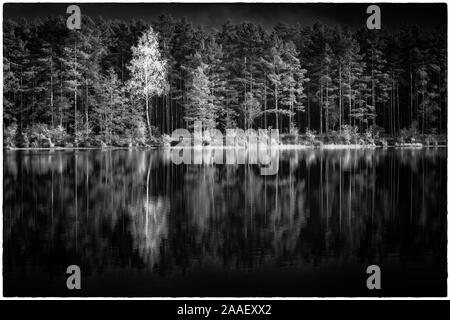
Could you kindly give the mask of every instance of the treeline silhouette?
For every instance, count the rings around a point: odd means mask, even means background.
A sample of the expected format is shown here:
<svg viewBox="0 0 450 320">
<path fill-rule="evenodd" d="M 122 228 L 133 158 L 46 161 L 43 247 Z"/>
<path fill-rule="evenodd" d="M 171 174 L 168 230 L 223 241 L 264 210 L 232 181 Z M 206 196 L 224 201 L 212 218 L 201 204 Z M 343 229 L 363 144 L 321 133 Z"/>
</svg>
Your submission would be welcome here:
<svg viewBox="0 0 450 320">
<path fill-rule="evenodd" d="M 189 127 L 195 119 L 221 130 L 228 128 L 277 128 L 282 132 L 295 134 L 312 131 L 322 136 L 354 130 L 398 135 L 405 127 L 417 134 L 437 134 L 446 132 L 447 104 L 447 65 L 446 28 L 431 30 L 410 26 L 393 31 L 387 30 L 350 29 L 344 26 L 329 26 L 319 22 L 311 26 L 278 24 L 272 30 L 251 22 L 236 23 L 227 22 L 218 29 L 209 30 L 193 25 L 187 18 L 177 19 L 164 15 L 152 22 L 111 20 L 83 16 L 81 31 L 68 30 L 63 16 L 39 19 L 4 22 L 4 116 L 6 145 L 37 146 L 48 140 L 47 145 L 107 143 L 121 145 L 148 141 L 174 129 Z M 139 79 L 141 70 L 153 73 L 158 63 L 160 76 L 143 86 Z M 139 64 L 143 61 L 153 61 L 145 66 Z"/>
</svg>

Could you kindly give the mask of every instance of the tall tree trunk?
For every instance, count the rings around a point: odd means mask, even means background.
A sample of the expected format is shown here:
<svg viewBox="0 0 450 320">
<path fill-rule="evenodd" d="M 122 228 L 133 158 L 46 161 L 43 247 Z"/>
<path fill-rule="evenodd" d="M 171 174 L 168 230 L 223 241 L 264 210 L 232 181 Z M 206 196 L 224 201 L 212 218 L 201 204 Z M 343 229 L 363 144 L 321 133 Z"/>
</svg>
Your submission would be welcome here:
<svg viewBox="0 0 450 320">
<path fill-rule="evenodd" d="M 267 129 L 267 111 L 266 113 L 267 107 L 267 87 L 266 78 L 264 80 L 264 128 Z M 266 77 L 266 75 L 264 76 Z"/>
<path fill-rule="evenodd" d="M 371 75 L 372 81 L 372 91 L 371 89 L 372 97 L 372 106 L 374 109 L 376 114 L 376 110 L 375 93 L 375 84 L 374 71 L 373 60 L 374 62 L 373 53 L 373 46 L 372 48 L 372 57 L 371 55 L 372 61 Z M 375 122 L 375 119 L 372 121 Z M 373 125 L 375 124 L 374 122 Z"/>
<path fill-rule="evenodd" d="M 389 129 L 391 134 L 395 133 L 392 131 L 394 130 L 393 127 L 393 107 L 394 103 L 393 102 L 394 96 L 393 92 L 394 88 L 393 84 L 392 73 L 391 74 L 391 82 L 390 99 L 390 108 L 389 113 L 390 117 L 389 122 Z"/>
<path fill-rule="evenodd" d="M 276 120 L 276 127 L 277 131 L 279 129 L 279 125 L 278 120 L 279 122 L 278 107 L 278 93 L 277 84 L 275 84 L 275 89 L 274 93 L 275 101 L 275 108 L 276 112 L 275 110 Z"/>
<path fill-rule="evenodd" d="M 339 63 L 339 132 L 341 135 L 342 117 L 342 98 L 341 73 L 341 63 Z"/>
<path fill-rule="evenodd" d="M 397 95 L 396 99 L 397 103 L 397 128 L 399 132 L 401 126 L 400 111 L 399 94 L 399 83 L 397 80 L 396 85 L 396 91 Z"/>
<path fill-rule="evenodd" d="M 424 134 L 425 124 L 425 90 L 425 82 L 426 81 L 422 80 L 422 135 Z M 423 73 L 425 71 L 422 71 L 422 75 Z M 423 64 L 422 67 L 423 69 Z"/>
<path fill-rule="evenodd" d="M 290 99 L 290 107 L 289 124 L 289 132 L 291 132 L 292 128 L 292 124 L 293 108 L 293 96 L 292 89 L 293 91 L 292 85 L 291 83 L 291 85 L 290 92 L 291 90 Z"/>
<path fill-rule="evenodd" d="M 75 80 L 74 99 L 74 130 L 75 142 L 78 142 L 76 141 L 77 133 L 77 80 Z M 75 38 L 75 59 L 75 67 L 76 69 L 77 57 L 77 42 Z"/>
<path fill-rule="evenodd" d="M 174 129 L 174 118 L 173 107 L 172 90 L 170 85 L 169 90 L 169 99 L 170 117 L 170 127 L 171 133 Z"/>
<path fill-rule="evenodd" d="M 413 118 L 413 90 L 412 77 L 412 73 L 411 64 L 410 66 L 410 123 L 412 126 Z"/>
<path fill-rule="evenodd" d="M 326 93 L 326 101 L 325 118 L 325 133 L 328 134 L 328 130 L 329 124 L 328 120 L 329 114 L 329 107 L 328 90 L 328 69 L 327 67 L 326 82 L 326 89 L 325 87 Z"/>
<path fill-rule="evenodd" d="M 310 86 L 308 85 L 307 102 L 307 129 L 310 129 Z"/>
<path fill-rule="evenodd" d="M 149 106 L 149 99 L 147 91 L 145 95 L 146 107 L 146 118 L 148 130 L 149 136 L 150 138 L 152 134 L 151 129 L 150 123 Z"/>
<path fill-rule="evenodd" d="M 320 130 L 320 134 L 321 136 L 323 132 L 322 127 L 322 105 L 323 101 L 322 92 L 322 80 L 320 80 L 319 89 L 319 114 Z"/>
<path fill-rule="evenodd" d="M 352 115 L 351 117 L 352 111 L 352 95 L 351 78 L 351 71 L 349 67 L 349 73 L 348 71 L 349 79 L 349 122 L 350 126 L 353 126 Z"/>
<path fill-rule="evenodd" d="M 88 134 L 89 126 L 89 118 L 88 113 L 89 105 L 88 98 L 89 100 L 88 93 L 88 81 L 87 77 L 85 81 L 86 89 L 86 101 L 85 110 L 86 128 L 86 134 Z"/>
<path fill-rule="evenodd" d="M 63 81 L 62 76 L 61 74 L 60 81 L 60 102 L 58 106 L 59 112 L 59 123 L 62 128 L 62 110 L 61 106 L 63 99 Z"/>
<path fill-rule="evenodd" d="M 20 130 L 22 133 L 23 129 L 23 125 L 22 112 L 24 103 L 23 102 L 23 78 L 22 69 L 22 65 L 20 65 L 20 78 L 19 83 L 20 83 L 19 87 L 20 97 L 20 108 L 21 112 L 19 112 L 19 116 Z"/>
<path fill-rule="evenodd" d="M 171 131 L 170 126 L 170 112 L 169 103 L 170 103 L 169 99 L 169 95 L 167 93 L 164 97 L 165 101 L 165 106 L 166 122 L 165 120 L 166 126 L 166 133 L 169 133 Z"/>
<path fill-rule="evenodd" d="M 150 138 L 152 135 L 150 123 L 149 106 L 149 96 L 147 88 L 148 84 L 148 77 L 147 70 L 145 70 L 145 93 L 146 111 L 146 122 L 147 120 L 148 134 Z"/>
<path fill-rule="evenodd" d="M 414 87 L 415 91 L 414 95 L 415 99 L 415 109 L 416 121 L 418 121 L 419 117 L 419 99 L 417 79 L 417 71 L 415 75 Z"/>
<path fill-rule="evenodd" d="M 54 114 L 53 89 L 53 66 L 52 55 L 50 58 L 50 96 L 51 114 L 51 123 L 52 129 L 54 126 Z"/>
<path fill-rule="evenodd" d="M 439 68 L 438 77 L 438 87 L 439 93 L 438 98 L 439 116 L 439 126 L 438 131 L 440 135 L 442 131 L 442 115 L 441 98 L 441 79 L 440 70 Z"/>
</svg>

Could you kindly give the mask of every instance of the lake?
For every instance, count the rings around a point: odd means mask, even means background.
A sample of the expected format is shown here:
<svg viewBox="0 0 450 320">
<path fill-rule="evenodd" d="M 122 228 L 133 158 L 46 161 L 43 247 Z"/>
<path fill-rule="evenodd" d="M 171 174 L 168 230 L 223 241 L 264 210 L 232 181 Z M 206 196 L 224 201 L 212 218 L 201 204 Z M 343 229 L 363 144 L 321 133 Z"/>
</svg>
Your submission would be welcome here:
<svg viewBox="0 0 450 320">
<path fill-rule="evenodd" d="M 4 151 L 3 176 L 3 283 L 5 296 L 317 296 L 445 296 L 447 277 L 447 148 L 413 149 L 377 149 L 351 150 L 287 150 L 279 152 L 277 174 L 262 175 L 258 163 L 220 164 L 208 160 L 210 154 L 205 150 L 200 164 L 174 164 L 170 150 L 66 150 Z M 66 286 L 66 267 L 77 264 L 81 270 L 81 290 L 68 290 Z M 377 264 L 381 271 L 381 290 L 368 290 L 366 267 Z"/>
</svg>

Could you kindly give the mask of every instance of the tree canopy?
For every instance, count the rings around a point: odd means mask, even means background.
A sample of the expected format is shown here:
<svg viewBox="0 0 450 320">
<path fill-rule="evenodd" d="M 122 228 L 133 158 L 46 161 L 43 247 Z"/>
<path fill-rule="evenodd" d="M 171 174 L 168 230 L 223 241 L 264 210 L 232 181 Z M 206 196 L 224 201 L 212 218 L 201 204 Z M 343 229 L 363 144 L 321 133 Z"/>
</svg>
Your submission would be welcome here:
<svg viewBox="0 0 450 320">
<path fill-rule="evenodd" d="M 67 30 L 63 16 L 27 21 L 4 21 L 4 127 L 16 126 L 20 135 L 39 125 L 62 129 L 77 142 L 93 137 L 109 140 L 120 139 L 144 139 L 181 128 L 189 128 L 194 120 L 199 120 L 221 130 L 228 128 L 277 128 L 282 132 L 314 130 L 322 134 L 341 130 L 344 125 L 356 127 L 362 131 L 376 128 L 394 136 L 402 129 L 414 126 L 423 133 L 446 133 L 447 78 L 446 45 L 446 30 L 424 30 L 411 26 L 394 31 L 361 29 L 354 32 L 345 27 L 317 23 L 312 26 L 278 24 L 270 31 L 252 22 L 224 23 L 220 30 L 208 30 L 195 26 L 185 18 L 177 19 L 164 15 L 152 22 L 94 19 L 83 15 L 81 30 Z"/>
</svg>

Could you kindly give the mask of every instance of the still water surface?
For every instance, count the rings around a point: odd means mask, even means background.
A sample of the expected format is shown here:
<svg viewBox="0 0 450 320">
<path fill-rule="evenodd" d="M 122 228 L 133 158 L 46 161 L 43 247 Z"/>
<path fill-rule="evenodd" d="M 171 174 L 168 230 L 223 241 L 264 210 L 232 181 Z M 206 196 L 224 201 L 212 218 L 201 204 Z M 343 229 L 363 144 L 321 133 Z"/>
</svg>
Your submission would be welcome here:
<svg viewBox="0 0 450 320">
<path fill-rule="evenodd" d="M 394 149 L 356 150 L 290 150 L 279 153 L 278 175 L 262 176 L 257 164 L 221 165 L 210 162 L 199 165 L 174 165 L 168 150 L 137 150 L 19 151 L 4 153 L 3 235 L 4 291 L 5 296 L 433 296 L 446 295 L 446 174 L 447 148 L 418 150 Z M 382 290 L 369 291 L 366 286 L 366 267 L 372 264 L 380 265 L 382 273 Z M 80 265 L 82 275 L 82 289 L 71 291 L 66 288 L 66 267 L 72 264 Z"/>
</svg>

